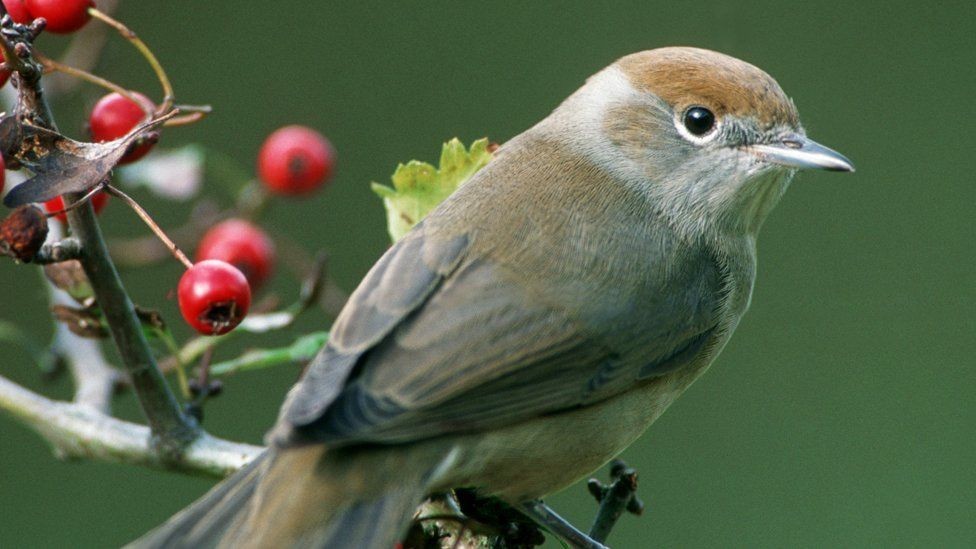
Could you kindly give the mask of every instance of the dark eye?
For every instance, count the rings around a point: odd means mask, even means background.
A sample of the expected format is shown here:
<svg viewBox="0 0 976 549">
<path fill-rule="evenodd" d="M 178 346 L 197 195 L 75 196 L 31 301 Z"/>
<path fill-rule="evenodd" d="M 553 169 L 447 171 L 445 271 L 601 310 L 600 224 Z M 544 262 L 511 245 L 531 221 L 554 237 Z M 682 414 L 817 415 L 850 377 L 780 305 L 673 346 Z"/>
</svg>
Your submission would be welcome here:
<svg viewBox="0 0 976 549">
<path fill-rule="evenodd" d="M 716 123 L 714 114 L 706 108 L 698 106 L 689 108 L 685 113 L 683 120 L 684 125 L 691 134 L 697 136 L 702 136 L 708 133 L 714 128 Z"/>
</svg>

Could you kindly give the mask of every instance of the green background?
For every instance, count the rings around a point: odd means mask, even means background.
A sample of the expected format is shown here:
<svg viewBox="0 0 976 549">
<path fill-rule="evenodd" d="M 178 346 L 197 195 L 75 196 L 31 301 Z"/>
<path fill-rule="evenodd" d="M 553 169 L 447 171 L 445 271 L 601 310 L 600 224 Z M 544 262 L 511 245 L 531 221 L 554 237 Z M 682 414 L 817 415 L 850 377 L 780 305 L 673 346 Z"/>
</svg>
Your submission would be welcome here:
<svg viewBox="0 0 976 549">
<path fill-rule="evenodd" d="M 382 206 L 367 186 L 371 180 L 386 181 L 398 160 L 436 158 L 442 141 L 456 135 L 468 142 L 485 135 L 502 142 L 538 121 L 590 75 L 623 54 L 665 45 L 692 45 L 716 49 L 750 61 L 771 73 L 796 101 L 810 136 L 847 154 L 859 168 L 856 174 L 802 173 L 764 228 L 760 244 L 759 274 L 751 310 L 713 368 L 623 456 L 639 469 L 648 512 L 644 518 L 624 517 L 610 539 L 614 546 L 973 546 L 976 542 L 976 368 L 976 261 L 972 244 L 976 187 L 972 173 L 976 14 L 972 3 L 726 2 L 718 4 L 669 2 L 486 2 L 346 3 L 297 1 L 166 0 L 124 2 L 119 16 L 142 35 L 168 67 L 182 101 L 214 104 L 215 114 L 200 125 L 166 132 L 164 145 L 199 142 L 228 154 L 247 171 L 265 134 L 284 123 L 305 123 L 326 133 L 338 148 L 338 174 L 329 190 L 310 199 L 275 203 L 265 222 L 309 247 L 329 250 L 336 280 L 350 290 L 387 245 Z M 211 481 L 127 466 L 56 461 L 38 436 L 0 415 L 0 547 L 117 546 L 152 527 L 205 491 Z M 225 395 L 209 404 L 206 427 L 220 436 L 258 442 L 298 369 L 288 366 L 229 378 Z M 50 330 L 36 269 L 1 261 L 0 320 L 15 320 L 42 339 Z M 123 274 L 137 302 L 159 308 L 177 325 L 171 292 L 180 268 L 172 262 L 161 268 L 128 271 Z M 159 95 L 151 75 L 125 43 L 114 38 L 97 70 L 121 83 Z M 44 383 L 21 350 L 7 346 L 0 357 L 0 373 L 50 396 L 70 397 L 69 382 Z M 587 527 L 596 507 L 580 485 L 549 500 L 573 522 Z M 79 136 L 84 111 L 100 93 L 88 87 L 78 97 L 55 104 L 62 126 Z M 134 217 L 115 202 L 103 217 L 110 234 L 142 233 Z M 179 224 L 189 210 L 183 203 L 145 201 L 168 227 Z M 325 328 L 329 320 L 317 312 L 304 318 L 297 331 Z M 130 394 L 117 399 L 120 416 L 139 419 Z M 279 275 L 273 288 L 287 297 L 295 282 Z M 255 338 L 247 344 L 268 345 L 277 338 Z M 567 452 L 584 443 L 567 437 Z M 64 41 L 46 36 L 53 51 Z"/>
</svg>

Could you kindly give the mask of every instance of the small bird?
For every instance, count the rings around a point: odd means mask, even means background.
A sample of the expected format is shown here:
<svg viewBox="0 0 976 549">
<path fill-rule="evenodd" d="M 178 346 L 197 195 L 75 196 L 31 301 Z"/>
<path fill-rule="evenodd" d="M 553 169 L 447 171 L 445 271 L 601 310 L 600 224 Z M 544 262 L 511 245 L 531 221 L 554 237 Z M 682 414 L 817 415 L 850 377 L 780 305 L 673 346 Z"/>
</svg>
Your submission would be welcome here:
<svg viewBox="0 0 976 549">
<path fill-rule="evenodd" d="M 144 547 L 313 547 L 390 548 L 404 533 L 417 506 L 427 495 L 464 487 L 502 500 L 545 524 L 533 502 L 590 474 L 630 445 L 717 358 L 749 306 L 756 270 L 756 234 L 799 168 L 854 171 L 849 159 L 807 138 L 793 103 L 771 76 L 744 61 L 704 49 L 670 47 L 627 55 L 596 74 L 541 122 L 502 145 L 492 160 L 379 259 L 359 285 L 334 324 L 329 341 L 287 397 L 263 455 L 134 545 Z"/>
</svg>

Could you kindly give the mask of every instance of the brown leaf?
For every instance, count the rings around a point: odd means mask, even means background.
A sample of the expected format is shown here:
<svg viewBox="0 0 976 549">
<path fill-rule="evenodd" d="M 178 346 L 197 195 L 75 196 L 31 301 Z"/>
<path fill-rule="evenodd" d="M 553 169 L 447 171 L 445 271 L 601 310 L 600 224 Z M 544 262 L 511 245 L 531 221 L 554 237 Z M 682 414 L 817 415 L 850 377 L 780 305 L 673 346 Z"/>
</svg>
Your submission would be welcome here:
<svg viewBox="0 0 976 549">
<path fill-rule="evenodd" d="M 93 290 L 79 260 L 70 260 L 44 266 L 44 273 L 48 280 L 56 287 L 66 292 L 81 305 L 89 305 L 93 297 Z"/>
<path fill-rule="evenodd" d="M 43 202 L 62 194 L 90 190 L 107 178 L 111 171 L 128 150 L 140 140 L 159 138 L 153 131 L 177 111 L 142 124 L 120 139 L 103 143 L 78 142 L 52 130 L 21 121 L 16 115 L 9 115 L 0 120 L 0 150 L 6 151 L 5 157 L 13 159 L 37 175 L 11 190 L 4 199 L 4 204 L 13 207 L 33 202 Z"/>
<path fill-rule="evenodd" d="M 101 316 L 98 310 L 94 306 L 83 308 L 75 308 L 63 305 L 55 305 L 50 308 L 56 320 L 65 324 L 71 332 L 81 337 L 93 339 L 103 339 L 108 337 L 109 333 L 106 327 L 103 325 Z"/>
<path fill-rule="evenodd" d="M 135 308 L 136 313 L 142 325 L 151 328 L 162 331 L 166 329 L 166 324 L 160 312 L 156 310 L 144 308 L 137 305 Z"/>
</svg>

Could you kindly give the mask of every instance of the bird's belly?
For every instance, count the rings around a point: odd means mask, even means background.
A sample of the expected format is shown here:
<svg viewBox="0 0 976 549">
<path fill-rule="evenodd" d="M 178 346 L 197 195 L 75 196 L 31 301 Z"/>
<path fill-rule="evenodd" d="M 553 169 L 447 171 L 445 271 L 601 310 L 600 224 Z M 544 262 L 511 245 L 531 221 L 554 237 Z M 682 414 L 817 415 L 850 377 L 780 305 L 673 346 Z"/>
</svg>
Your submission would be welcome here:
<svg viewBox="0 0 976 549">
<path fill-rule="evenodd" d="M 588 475 L 613 458 L 638 438 L 684 389 L 686 384 L 675 384 L 669 375 L 597 404 L 532 420 L 457 441 L 457 462 L 449 467 L 450 473 L 444 476 L 442 488 L 473 487 L 511 502 L 518 502 L 538 498 L 568 486 Z"/>
</svg>

